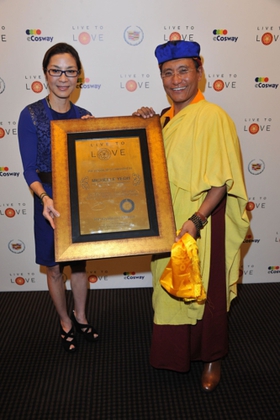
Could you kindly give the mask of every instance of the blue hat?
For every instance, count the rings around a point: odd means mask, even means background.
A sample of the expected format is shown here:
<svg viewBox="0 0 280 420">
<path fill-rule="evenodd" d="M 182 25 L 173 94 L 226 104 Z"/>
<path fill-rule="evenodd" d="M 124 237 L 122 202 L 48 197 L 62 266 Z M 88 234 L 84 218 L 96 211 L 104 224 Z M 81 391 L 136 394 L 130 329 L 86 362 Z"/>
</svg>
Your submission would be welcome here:
<svg viewBox="0 0 280 420">
<path fill-rule="evenodd" d="M 157 46 L 155 53 L 159 65 L 167 61 L 183 58 L 200 58 L 199 53 L 200 55 L 200 45 L 196 42 L 186 41 L 181 40 L 177 41 L 168 41 L 167 43 Z"/>
</svg>

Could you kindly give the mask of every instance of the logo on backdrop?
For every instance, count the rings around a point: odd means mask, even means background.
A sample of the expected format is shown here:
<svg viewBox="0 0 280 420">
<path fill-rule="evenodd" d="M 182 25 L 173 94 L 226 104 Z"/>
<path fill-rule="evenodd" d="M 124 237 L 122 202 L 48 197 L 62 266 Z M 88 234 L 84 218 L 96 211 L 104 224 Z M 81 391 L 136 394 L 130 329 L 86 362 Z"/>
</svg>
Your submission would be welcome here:
<svg viewBox="0 0 280 420">
<path fill-rule="evenodd" d="M 17 136 L 17 123 L 14 121 L 7 121 L 9 122 L 5 123 L 5 125 L 3 128 L 3 123 L 4 122 L 0 121 L 0 139 L 4 138 L 7 135 L 12 135 Z"/>
<path fill-rule="evenodd" d="M 257 197 L 253 196 L 248 198 L 248 202 L 246 206 L 246 210 L 251 212 L 255 210 L 264 210 L 266 207 L 266 203 L 267 197 L 263 196 Z"/>
<path fill-rule="evenodd" d="M 25 203 L 17 203 L 15 204 L 11 203 L 7 203 L 9 204 L 3 203 L 5 204 L 0 204 L 0 216 L 4 216 L 9 218 L 10 219 L 16 216 L 27 216 L 26 205 Z"/>
<path fill-rule="evenodd" d="M 0 77 L 0 94 L 2 94 L 4 92 L 5 88 L 5 84 L 4 80 Z"/>
<path fill-rule="evenodd" d="M 276 265 L 274 266 L 269 266 L 268 269 L 268 274 L 279 274 L 280 272 L 280 266 Z"/>
<path fill-rule="evenodd" d="M 237 74 L 231 73 L 227 74 L 221 73 L 212 73 L 214 74 L 209 73 L 207 76 L 207 88 L 212 89 L 218 93 L 224 90 L 236 89 L 237 85 Z"/>
<path fill-rule="evenodd" d="M 260 241 L 260 239 L 258 239 L 254 238 L 252 234 L 248 234 L 248 236 L 247 234 L 243 242 L 244 243 L 254 243 L 258 244 Z"/>
<path fill-rule="evenodd" d="M 254 273 L 254 265 L 250 264 L 245 267 L 240 267 L 239 272 L 239 277 L 246 276 L 252 276 Z"/>
<path fill-rule="evenodd" d="M 127 73 L 129 74 L 121 74 L 120 77 L 120 88 L 123 89 L 127 90 L 129 92 L 134 92 L 137 90 L 145 90 L 150 88 L 150 84 L 149 77 L 150 79 L 150 74 L 144 73 L 135 74 L 131 73 L 132 74 Z"/>
<path fill-rule="evenodd" d="M 280 84 L 272 83 L 271 83 L 268 77 L 256 77 L 255 80 L 255 88 L 267 89 L 271 88 L 273 89 L 277 89 L 279 85 Z"/>
<path fill-rule="evenodd" d="M 43 36 L 42 31 L 39 29 L 27 29 L 25 32 L 27 36 L 27 41 L 36 42 L 52 42 L 54 38 L 55 37 L 49 36 Z"/>
<path fill-rule="evenodd" d="M 1 178 L 14 177 L 19 177 L 20 173 L 21 172 L 10 172 L 8 167 L 4 166 L 6 167 L 0 167 L 0 176 Z"/>
<path fill-rule="evenodd" d="M 0 37 L 0 41 L 3 42 L 7 42 L 7 40 L 6 33 L 1 33 Z M 1 26 L 1 30 L 4 32 L 6 30 L 5 26 Z"/>
<path fill-rule="evenodd" d="M 96 283 L 99 281 L 108 281 L 109 279 L 108 275 L 108 271 L 106 270 L 100 270 L 100 271 L 98 274 L 97 271 L 90 271 L 89 274 L 88 278 L 88 282 L 92 284 Z"/>
<path fill-rule="evenodd" d="M 74 25 L 72 26 L 73 34 L 73 39 L 72 37 L 73 42 L 78 42 L 83 45 L 87 45 L 92 42 L 103 42 L 104 40 L 104 29 L 103 25 L 93 25 L 89 26 L 83 25 Z"/>
<path fill-rule="evenodd" d="M 17 254 L 19 254 L 25 251 L 25 246 L 24 242 L 18 239 L 14 240 L 12 240 L 8 243 L 8 247 L 11 252 Z"/>
<path fill-rule="evenodd" d="M 143 275 L 137 275 L 137 273 L 135 272 L 125 272 L 123 273 L 124 279 L 125 280 L 144 280 L 145 278 L 145 276 Z"/>
<path fill-rule="evenodd" d="M 25 86 L 27 91 L 31 91 L 37 94 L 42 92 L 44 89 L 47 90 L 47 83 L 43 80 L 41 75 L 25 75 L 26 86 L 25 84 Z"/>
<path fill-rule="evenodd" d="M 132 46 L 136 46 L 140 44 L 143 41 L 144 37 L 144 33 L 142 29 L 138 26 L 128 26 L 124 31 L 123 35 L 124 39 L 128 44 Z"/>
<path fill-rule="evenodd" d="M 280 25 L 277 29 L 272 26 L 258 26 L 257 28 L 256 41 L 262 45 L 267 46 L 279 41 L 279 37 Z"/>
<path fill-rule="evenodd" d="M 265 168 L 265 164 L 263 160 L 261 159 L 254 159 L 250 161 L 248 165 L 248 171 L 253 175 L 257 175 L 261 174 L 264 170 Z"/>
<path fill-rule="evenodd" d="M 262 117 L 264 118 L 257 117 L 253 117 L 255 118 L 245 118 L 245 123 L 243 128 L 244 132 L 247 132 L 252 135 L 255 135 L 259 133 L 267 133 L 271 131 L 271 128 L 272 118 L 268 117 Z"/>
<path fill-rule="evenodd" d="M 279 232 L 277 231 L 275 235 L 275 242 L 280 243 L 280 230 Z"/>
<path fill-rule="evenodd" d="M 101 88 L 101 84 L 95 84 L 91 82 L 89 78 L 78 78 L 78 82 L 76 86 L 77 89 L 94 89 L 99 90 Z"/>
<path fill-rule="evenodd" d="M 163 28 L 164 33 L 163 34 L 163 38 L 164 42 L 171 41 L 183 40 L 186 41 L 195 41 L 195 36 L 194 32 L 195 28 L 193 25 L 165 25 Z"/>
<path fill-rule="evenodd" d="M 18 286 L 22 286 L 26 284 L 33 283 L 35 283 L 35 273 L 30 272 L 26 273 L 20 272 L 22 273 L 10 273 L 10 283 L 14 284 Z"/>
<path fill-rule="evenodd" d="M 238 38 L 239 37 L 233 36 L 232 36 L 229 34 L 227 29 L 214 29 L 213 32 L 214 37 L 213 38 L 214 41 L 222 42 L 226 42 L 228 41 L 233 42 L 237 42 Z"/>
</svg>

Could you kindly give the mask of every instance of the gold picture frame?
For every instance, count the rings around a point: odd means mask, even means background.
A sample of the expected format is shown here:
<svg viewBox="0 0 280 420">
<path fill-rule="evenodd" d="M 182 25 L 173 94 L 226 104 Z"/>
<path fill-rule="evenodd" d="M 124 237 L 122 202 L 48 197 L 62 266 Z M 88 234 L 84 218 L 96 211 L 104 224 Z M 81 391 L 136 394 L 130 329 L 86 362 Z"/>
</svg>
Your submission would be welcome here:
<svg viewBox="0 0 280 420">
<path fill-rule="evenodd" d="M 55 258 L 57 262 L 164 253 L 170 251 L 175 238 L 175 225 L 159 116 L 146 119 L 132 116 L 51 121 L 53 198 L 55 207 L 61 215 L 55 219 Z"/>
</svg>

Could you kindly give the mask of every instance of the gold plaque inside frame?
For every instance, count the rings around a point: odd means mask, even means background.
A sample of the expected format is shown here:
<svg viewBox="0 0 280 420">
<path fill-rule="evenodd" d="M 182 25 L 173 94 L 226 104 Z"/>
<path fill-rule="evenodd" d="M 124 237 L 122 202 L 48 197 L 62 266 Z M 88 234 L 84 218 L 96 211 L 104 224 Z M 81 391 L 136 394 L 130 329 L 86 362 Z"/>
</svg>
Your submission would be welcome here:
<svg viewBox="0 0 280 420">
<path fill-rule="evenodd" d="M 164 253 L 170 251 L 175 238 L 175 225 L 159 116 L 147 119 L 130 116 L 126 117 L 116 117 L 51 121 L 52 152 L 52 174 L 54 207 L 60 212 L 60 217 L 55 219 L 55 258 L 57 262 Z"/>
</svg>

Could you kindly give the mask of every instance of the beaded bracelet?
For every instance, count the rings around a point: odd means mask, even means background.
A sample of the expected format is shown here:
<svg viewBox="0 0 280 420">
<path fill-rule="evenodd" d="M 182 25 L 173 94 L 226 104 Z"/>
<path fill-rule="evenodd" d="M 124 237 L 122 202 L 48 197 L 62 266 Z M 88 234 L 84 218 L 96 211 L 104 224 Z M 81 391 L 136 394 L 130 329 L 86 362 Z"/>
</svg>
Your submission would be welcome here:
<svg viewBox="0 0 280 420">
<path fill-rule="evenodd" d="M 198 212 L 194 213 L 199 217 L 202 222 L 203 226 L 204 227 L 208 222 L 207 217 L 202 214 L 203 213 Z"/>
<path fill-rule="evenodd" d="M 194 224 L 196 228 L 197 233 L 197 237 L 200 237 L 200 231 L 203 227 L 202 223 L 199 217 L 195 214 L 194 214 L 187 220 L 191 220 Z"/>
<path fill-rule="evenodd" d="M 199 213 L 195 213 L 187 220 L 191 220 L 194 224 L 196 228 L 197 232 L 197 237 L 200 238 L 200 231 L 207 223 L 207 218 L 204 219 L 206 220 L 202 220 Z"/>
<path fill-rule="evenodd" d="M 45 192 L 41 193 L 41 195 L 39 196 L 42 206 L 43 204 L 43 199 L 45 196 L 49 197 L 49 195 Z"/>
</svg>

